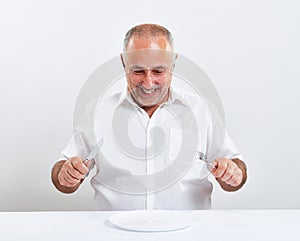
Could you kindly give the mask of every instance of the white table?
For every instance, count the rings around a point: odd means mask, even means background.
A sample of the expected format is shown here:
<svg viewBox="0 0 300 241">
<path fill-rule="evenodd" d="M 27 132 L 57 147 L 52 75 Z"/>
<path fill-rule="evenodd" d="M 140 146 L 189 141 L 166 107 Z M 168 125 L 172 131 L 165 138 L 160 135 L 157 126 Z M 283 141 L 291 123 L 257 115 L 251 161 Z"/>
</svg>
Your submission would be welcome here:
<svg viewBox="0 0 300 241">
<path fill-rule="evenodd" d="M 172 241 L 181 240 L 189 241 L 198 240 L 218 240 L 222 241 L 231 240 L 249 240 L 253 241 L 262 240 L 279 240 L 283 241 L 300 240 L 300 210 L 247 210 L 243 211 L 233 210 L 224 211 L 216 210 L 205 210 L 201 211 L 194 211 L 200 220 L 192 226 L 188 228 L 171 232 L 148 233 L 136 232 L 132 232 L 118 229 L 108 223 L 106 218 L 117 212 L 11 212 L 4 212 L 0 213 L 0 240 L 5 241 L 16 240 L 45 241 L 49 240 L 56 241 L 70 240 L 75 241 L 99 240 L 104 241 L 113 240 L 128 240 L 133 241 L 154 240 Z"/>
</svg>

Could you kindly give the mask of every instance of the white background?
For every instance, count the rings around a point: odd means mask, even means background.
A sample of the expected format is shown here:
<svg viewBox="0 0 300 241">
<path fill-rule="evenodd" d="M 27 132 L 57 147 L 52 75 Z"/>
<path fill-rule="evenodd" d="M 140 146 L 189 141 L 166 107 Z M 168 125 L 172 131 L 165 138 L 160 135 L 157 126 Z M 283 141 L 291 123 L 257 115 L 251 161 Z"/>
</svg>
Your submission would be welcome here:
<svg viewBox="0 0 300 241">
<path fill-rule="evenodd" d="M 50 180 L 50 171 L 72 134 L 72 116 L 77 95 L 88 76 L 101 64 L 120 53 L 125 32 L 134 25 L 147 22 L 158 23 L 165 26 L 174 34 L 176 51 L 197 62 L 210 77 L 221 96 L 225 110 L 227 127 L 232 138 L 248 164 L 249 179 L 243 189 L 235 193 L 225 193 L 216 184 L 213 197 L 214 209 L 257 209 L 280 208 L 300 208 L 300 162 L 298 156 L 300 133 L 299 93 L 300 70 L 299 66 L 300 42 L 300 5 L 298 1 L 287 0 L 277 1 L 258 0 L 246 1 L 163 1 L 159 0 L 145 1 L 94 1 L 86 0 L 17 1 L 0 1 L 0 106 L 1 114 L 0 137 L 1 159 L 0 192 L 0 210 L 92 210 L 93 193 L 87 181 L 76 194 L 64 195 L 55 190 Z"/>
</svg>

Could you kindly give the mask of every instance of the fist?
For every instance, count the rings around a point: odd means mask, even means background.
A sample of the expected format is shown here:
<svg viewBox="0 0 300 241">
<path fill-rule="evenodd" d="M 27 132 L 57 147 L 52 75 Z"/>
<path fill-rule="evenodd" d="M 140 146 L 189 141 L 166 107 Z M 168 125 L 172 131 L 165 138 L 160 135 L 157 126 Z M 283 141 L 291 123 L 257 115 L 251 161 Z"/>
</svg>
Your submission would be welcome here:
<svg viewBox="0 0 300 241">
<path fill-rule="evenodd" d="M 238 167 L 236 163 L 229 159 L 223 158 L 217 158 L 217 159 L 212 162 L 212 163 L 214 167 L 211 171 L 215 178 L 233 187 L 239 186 L 241 183 L 243 179 L 243 175 L 242 170 Z"/>
<path fill-rule="evenodd" d="M 82 179 L 84 179 L 88 171 L 87 164 L 88 166 L 89 162 L 85 165 L 84 160 L 80 159 L 80 157 L 76 156 L 67 160 L 62 166 L 58 174 L 58 180 L 60 184 L 60 185 L 68 187 L 74 187 L 80 183 Z"/>
</svg>

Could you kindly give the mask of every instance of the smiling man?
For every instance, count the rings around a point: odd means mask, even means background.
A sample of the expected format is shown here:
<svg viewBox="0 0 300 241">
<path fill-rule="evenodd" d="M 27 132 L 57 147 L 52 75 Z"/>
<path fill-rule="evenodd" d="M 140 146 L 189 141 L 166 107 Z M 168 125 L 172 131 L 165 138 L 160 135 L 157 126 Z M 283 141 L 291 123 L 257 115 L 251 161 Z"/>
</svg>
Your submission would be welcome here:
<svg viewBox="0 0 300 241">
<path fill-rule="evenodd" d="M 170 36 L 166 31 L 166 36 L 165 36 L 161 33 L 151 34 L 147 33 L 143 30 L 148 25 L 144 25 L 141 29 L 137 28 L 127 34 L 126 39 L 129 41 L 124 43 L 124 53 L 122 56 L 122 61 L 127 75 L 128 91 L 136 103 L 148 113 L 150 117 L 153 113 L 160 105 L 168 100 L 169 92 L 172 78 L 172 74 L 175 58 L 171 44 L 170 39 L 165 37 Z M 144 51 L 148 49 L 150 51 Z"/>
<path fill-rule="evenodd" d="M 179 129 L 183 127 L 178 124 L 178 119 L 183 119 L 190 130 L 192 125 L 189 121 L 189 111 L 195 116 L 197 128 L 192 130 L 192 135 L 197 141 L 195 148 L 197 152 L 204 153 L 210 163 L 210 171 L 225 191 L 235 191 L 241 188 L 247 179 L 246 167 L 229 136 L 226 131 L 221 147 L 213 144 L 212 137 L 214 130 L 211 122 L 209 110 L 203 98 L 186 91 L 179 91 L 172 87 L 172 75 L 177 56 L 174 52 L 173 39 L 171 33 L 164 27 L 154 24 L 143 24 L 134 27 L 127 32 L 124 41 L 124 50 L 120 57 L 123 64 L 128 86 L 122 93 L 118 93 L 104 101 L 104 106 L 96 116 L 95 123 L 99 123 L 95 131 L 98 138 L 104 138 L 103 159 L 107 157 L 120 172 L 105 168 L 105 164 L 100 160 L 96 160 L 97 171 L 91 182 L 95 192 L 95 205 L 98 210 L 166 209 L 206 209 L 211 208 L 211 200 L 212 186 L 207 176 L 199 178 L 201 170 L 198 160 L 192 160 L 190 166 L 179 174 L 180 178 L 169 181 L 169 185 L 154 185 L 150 193 L 143 179 L 135 178 L 144 175 L 147 183 L 159 183 L 166 179 L 168 175 L 172 176 L 178 169 L 169 168 L 177 157 L 180 146 L 187 143 L 179 140 L 183 135 Z M 88 172 L 90 161 L 86 163 L 77 153 L 76 145 L 72 139 L 52 170 L 52 180 L 56 188 L 64 193 L 71 193 L 77 190 Z M 128 133 L 129 137 L 125 142 L 130 142 L 135 147 L 136 155 L 130 153 L 131 149 L 127 147 L 127 154 L 120 150 L 120 140 Z M 128 123 L 124 123 L 121 116 L 117 121 L 113 121 L 116 110 L 121 110 L 130 116 Z M 155 136 L 151 131 L 157 126 L 167 134 Z M 118 138 L 112 135 L 116 128 L 122 132 L 122 128 L 127 130 Z M 167 144 L 154 148 L 155 155 L 150 155 L 156 143 L 160 143 L 162 138 Z M 137 185 L 135 190 L 143 190 L 138 187 L 145 187 L 145 192 L 135 192 L 128 187 Z M 169 172 L 161 179 L 152 174 L 163 173 L 164 169 Z M 143 158 L 137 157 L 142 153 Z"/>
</svg>

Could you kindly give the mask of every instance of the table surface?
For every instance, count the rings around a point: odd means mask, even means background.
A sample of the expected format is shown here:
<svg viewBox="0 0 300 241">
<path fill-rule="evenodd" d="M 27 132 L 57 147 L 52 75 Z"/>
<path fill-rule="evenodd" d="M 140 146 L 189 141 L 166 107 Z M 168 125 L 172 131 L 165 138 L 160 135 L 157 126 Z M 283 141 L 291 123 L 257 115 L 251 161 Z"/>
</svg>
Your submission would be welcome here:
<svg viewBox="0 0 300 241">
<path fill-rule="evenodd" d="M 174 231 L 150 233 L 152 232 L 133 232 L 119 229 L 110 224 L 107 220 L 109 216 L 118 212 L 99 211 L 79 212 L 0 212 L 0 240 L 32 240 L 46 241 L 49 240 L 58 241 L 69 240 L 76 241 L 99 240 L 103 241 L 112 240 L 128 240 L 132 241 L 139 240 L 161 240 L 165 241 L 170 240 L 174 241 L 179 240 L 223 240 L 243 240 L 256 240 L 300 240 L 300 210 L 201 210 L 197 211 L 193 211 L 199 219 L 195 224 L 185 229 Z"/>
</svg>

